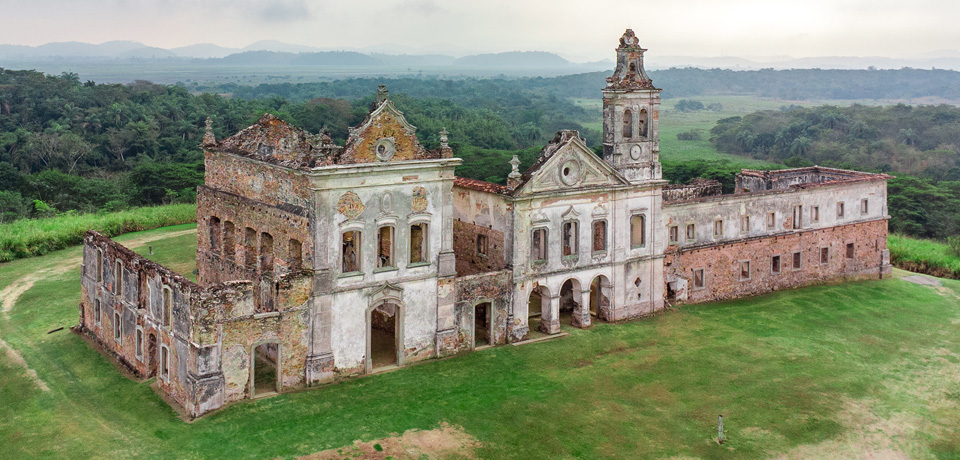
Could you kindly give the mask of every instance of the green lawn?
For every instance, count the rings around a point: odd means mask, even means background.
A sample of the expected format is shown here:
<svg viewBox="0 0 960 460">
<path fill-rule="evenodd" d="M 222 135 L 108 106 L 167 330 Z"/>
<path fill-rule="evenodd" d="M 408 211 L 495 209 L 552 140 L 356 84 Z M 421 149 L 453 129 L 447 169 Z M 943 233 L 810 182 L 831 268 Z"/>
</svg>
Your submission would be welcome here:
<svg viewBox="0 0 960 460">
<path fill-rule="evenodd" d="M 863 457 L 868 450 L 883 458 L 953 458 L 960 454 L 960 281 L 947 281 L 938 289 L 895 279 L 813 287 L 743 300 L 685 307 L 649 319 L 618 325 L 601 324 L 556 340 L 520 347 L 504 346 L 321 388 L 238 404 L 189 424 L 184 422 L 146 384 L 130 381 L 76 335 L 47 330 L 76 323 L 79 290 L 78 247 L 0 265 L 0 290 L 29 275 L 38 278 L 7 313 L 0 313 L 0 338 L 17 350 L 50 390 L 41 390 L 22 367 L 0 350 L 0 458 L 285 458 L 384 437 L 414 428 L 433 429 L 443 421 L 460 427 L 483 443 L 476 458 L 762 458 L 784 454 L 789 458 Z M 126 241 L 177 235 L 152 242 L 157 259 L 184 270 L 190 267 L 195 241 L 181 226 L 119 237 Z M 717 414 L 724 414 L 728 440 L 722 447 L 714 442 Z"/>
</svg>

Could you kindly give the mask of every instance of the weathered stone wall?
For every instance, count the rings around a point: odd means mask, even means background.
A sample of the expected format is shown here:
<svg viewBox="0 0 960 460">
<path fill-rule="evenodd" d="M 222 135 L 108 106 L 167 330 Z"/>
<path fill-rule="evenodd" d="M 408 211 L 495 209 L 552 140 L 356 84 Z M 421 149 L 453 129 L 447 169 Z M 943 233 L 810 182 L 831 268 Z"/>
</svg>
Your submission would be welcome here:
<svg viewBox="0 0 960 460">
<path fill-rule="evenodd" d="M 719 181 L 699 178 L 695 178 L 689 184 L 673 185 L 663 185 L 662 197 L 664 202 L 687 200 L 708 196 L 722 195 L 722 185 Z"/>
<path fill-rule="evenodd" d="M 233 154 L 205 150 L 205 185 L 212 188 L 273 206 L 290 205 L 305 207 L 309 199 L 308 179 L 305 172 L 272 164 L 257 161 L 253 159 Z"/>
<path fill-rule="evenodd" d="M 208 362 L 206 358 L 218 354 L 194 341 L 194 325 L 192 321 L 197 309 L 195 305 L 203 295 L 203 290 L 196 284 L 176 273 L 139 255 L 106 237 L 91 231 L 85 236 L 83 253 L 82 292 L 80 307 L 80 329 L 90 334 L 104 350 L 117 358 L 119 362 L 140 377 L 158 376 L 158 386 L 193 416 L 223 405 L 218 362 Z M 168 288 L 172 300 L 169 320 L 164 318 L 164 290 Z M 161 356 L 163 348 L 168 350 L 168 373 L 162 373 Z M 115 338 L 115 313 L 120 315 L 120 340 Z M 119 272 L 122 279 L 120 293 L 115 293 Z M 137 331 L 142 331 L 138 354 Z M 96 307 L 99 303 L 100 311 L 99 322 L 96 317 Z M 118 260 L 121 266 L 121 272 L 116 270 Z"/>
<path fill-rule="evenodd" d="M 512 271 L 504 270 L 456 278 L 456 310 L 458 338 L 454 351 L 460 351 L 472 349 L 476 337 L 475 324 L 475 308 L 478 304 L 489 302 L 492 309 L 490 314 L 491 330 L 491 345 L 499 345 L 506 344 L 509 340 L 510 314 L 510 307 L 512 300 Z"/>
<path fill-rule="evenodd" d="M 257 280 L 264 271 L 259 265 L 259 252 L 264 232 L 269 233 L 273 241 L 273 278 L 303 268 L 309 270 L 312 266 L 313 239 L 307 208 L 289 205 L 278 207 L 258 202 L 202 185 L 198 190 L 198 246 L 197 253 L 198 283 L 205 286 L 231 280 Z M 248 226 L 256 231 L 254 254 L 255 265 L 251 267 L 246 266 L 245 230 Z M 233 256 L 229 256 L 230 252 L 226 246 L 229 239 L 227 233 L 228 223 L 233 223 Z M 211 234 L 211 217 L 219 218 L 219 231 Z M 290 239 L 296 240 L 300 245 L 300 254 L 293 254 Z M 211 250 L 211 242 L 214 237 L 219 237 L 215 250 Z"/>
<path fill-rule="evenodd" d="M 870 221 L 810 230 L 774 236 L 758 237 L 687 249 L 672 247 L 668 250 L 665 262 L 667 284 L 682 279 L 680 296 L 670 302 L 693 303 L 744 297 L 825 281 L 844 278 L 876 278 L 890 270 L 886 248 L 887 222 L 884 218 Z M 700 269 L 704 272 L 704 285 L 701 289 L 694 284 L 694 270 Z M 796 251 L 802 255 L 800 269 L 793 269 L 793 255 Z M 780 255 L 780 273 L 773 273 L 772 257 Z M 741 264 L 749 260 L 749 278 L 741 278 Z M 820 248 L 828 248 L 827 263 L 820 263 Z M 847 258 L 846 247 L 851 242 L 854 246 L 853 258 Z"/>
<path fill-rule="evenodd" d="M 504 255 L 505 249 L 505 240 L 504 233 L 488 228 L 457 220 L 454 223 L 454 250 L 456 254 L 456 268 L 458 275 L 463 276 L 501 270 L 507 266 Z M 483 254 L 478 251 L 478 235 L 483 235 L 486 239 L 487 253 Z"/>
</svg>

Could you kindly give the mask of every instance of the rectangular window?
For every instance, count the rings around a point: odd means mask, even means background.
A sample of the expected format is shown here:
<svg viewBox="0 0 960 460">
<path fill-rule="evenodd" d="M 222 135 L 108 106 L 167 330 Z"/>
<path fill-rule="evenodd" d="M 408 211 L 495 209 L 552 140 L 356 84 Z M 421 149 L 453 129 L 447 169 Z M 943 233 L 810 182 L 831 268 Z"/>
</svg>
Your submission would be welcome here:
<svg viewBox="0 0 960 460">
<path fill-rule="evenodd" d="M 847 243 L 846 246 L 846 258 L 849 259 L 853 259 L 855 255 L 855 251 L 854 250 L 855 248 L 854 243 Z"/>
<path fill-rule="evenodd" d="M 96 251 L 96 274 L 95 274 L 97 282 L 103 282 L 103 254 L 102 250 L 98 249 Z"/>
<path fill-rule="evenodd" d="M 257 259 L 256 251 L 257 243 L 257 231 L 247 226 L 244 231 L 245 266 L 249 269 L 256 269 Z"/>
<path fill-rule="evenodd" d="M 346 273 L 357 272 L 361 271 L 361 254 L 360 250 L 361 246 L 361 231 L 347 231 L 342 234 L 342 243 L 341 260 L 342 258 L 341 272 Z"/>
<path fill-rule="evenodd" d="M 678 226 L 674 225 L 669 227 L 669 239 L 670 243 L 677 243 L 679 240 L 679 230 Z"/>
<path fill-rule="evenodd" d="M 166 345 L 162 345 L 161 348 L 160 370 L 161 378 L 165 381 L 169 381 L 169 373 L 170 365 L 169 360 L 170 360 L 168 347 Z"/>
<path fill-rule="evenodd" d="M 532 235 L 532 243 L 531 247 L 532 251 L 532 261 L 536 263 L 541 263 L 547 261 L 547 233 L 546 229 L 541 228 L 533 230 Z"/>
<path fill-rule="evenodd" d="M 224 258 L 229 259 L 235 263 L 236 243 L 236 228 L 232 221 L 226 221 L 224 224 L 223 249 Z"/>
<path fill-rule="evenodd" d="M 209 218 L 209 237 L 210 253 L 220 255 L 221 237 L 221 222 L 219 218 L 214 216 Z"/>
<path fill-rule="evenodd" d="M 686 229 L 686 239 L 689 241 L 694 241 L 696 237 L 695 226 L 695 224 L 687 224 Z"/>
<path fill-rule="evenodd" d="M 291 270 L 300 270 L 302 267 L 302 243 L 298 240 L 294 239 L 290 239 L 288 243 L 288 263 Z"/>
<path fill-rule="evenodd" d="M 742 215 L 740 221 L 740 232 L 743 233 L 749 233 L 750 229 L 750 216 L 748 215 Z"/>
<path fill-rule="evenodd" d="M 867 214 L 869 211 L 868 199 L 862 199 L 861 202 L 861 214 Z"/>
<path fill-rule="evenodd" d="M 593 252 L 599 252 L 606 251 L 606 238 L 607 222 L 604 220 L 598 220 L 593 222 Z"/>
<path fill-rule="evenodd" d="M 135 355 L 138 360 L 141 361 L 143 360 L 143 330 L 138 327 L 136 331 L 135 350 Z"/>
<path fill-rule="evenodd" d="M 395 267 L 394 256 L 394 227 L 390 226 L 383 226 L 378 229 L 378 249 L 377 268 L 391 268 Z"/>
<path fill-rule="evenodd" d="M 792 269 L 795 270 L 800 270 L 801 268 L 801 252 L 794 252 L 792 255 Z"/>
<path fill-rule="evenodd" d="M 115 270 L 114 277 L 115 275 L 114 288 L 114 294 L 118 296 L 122 296 L 123 285 L 123 270 L 122 263 L 118 260 L 115 264 Z"/>
<path fill-rule="evenodd" d="M 101 324 L 101 302 L 98 298 L 94 302 L 94 319 L 95 325 L 100 326 Z"/>
<path fill-rule="evenodd" d="M 481 234 L 477 234 L 476 245 L 477 254 L 483 256 L 488 255 L 488 236 Z"/>
<path fill-rule="evenodd" d="M 813 206 L 811 209 L 811 221 L 814 222 L 819 222 L 820 217 L 819 210 L 819 206 Z"/>
<path fill-rule="evenodd" d="M 740 267 L 740 281 L 749 280 L 751 275 L 750 270 L 750 261 L 740 261 L 739 265 Z"/>
<path fill-rule="evenodd" d="M 837 205 L 837 217 L 841 217 L 840 218 L 844 217 L 844 202 L 838 202 Z"/>
<path fill-rule="evenodd" d="M 802 217 L 802 206 L 794 206 L 793 211 L 793 228 L 796 229 L 802 228 L 803 224 Z"/>
<path fill-rule="evenodd" d="M 172 323 L 172 316 L 173 298 L 172 289 L 167 286 L 163 286 L 162 291 L 162 316 L 161 321 L 163 327 L 170 327 Z"/>
<path fill-rule="evenodd" d="M 562 224 L 562 256 L 578 256 L 578 222 L 574 221 L 567 221 Z"/>
<path fill-rule="evenodd" d="M 714 236 L 717 237 L 722 237 L 723 235 L 723 220 L 717 219 L 719 220 L 715 220 L 714 225 Z"/>
<path fill-rule="evenodd" d="M 693 283 L 695 289 L 701 289 L 705 287 L 704 273 L 704 269 L 693 269 L 694 278 Z"/>
<path fill-rule="evenodd" d="M 766 225 L 768 229 L 774 229 L 776 226 L 776 213 L 774 212 L 770 212 L 767 214 L 767 218 Z"/>
<path fill-rule="evenodd" d="M 119 312 L 115 312 L 114 317 L 114 322 L 113 326 L 114 336 L 115 341 L 119 343 L 121 340 L 121 316 Z"/>
<path fill-rule="evenodd" d="M 422 263 L 427 260 L 427 256 L 426 252 L 427 248 L 427 223 L 411 224 L 410 231 L 410 258 L 409 262 L 412 264 L 418 263 Z"/>
<path fill-rule="evenodd" d="M 645 216 L 641 214 L 642 215 L 633 215 L 631 218 L 631 247 L 634 248 L 645 246 Z"/>
<path fill-rule="evenodd" d="M 822 247 L 819 252 L 820 256 L 820 264 L 823 265 L 828 263 L 829 261 L 829 248 L 827 247 Z"/>
<path fill-rule="evenodd" d="M 781 274 L 781 255 L 773 255 L 771 261 L 771 272 L 774 274 Z"/>
</svg>

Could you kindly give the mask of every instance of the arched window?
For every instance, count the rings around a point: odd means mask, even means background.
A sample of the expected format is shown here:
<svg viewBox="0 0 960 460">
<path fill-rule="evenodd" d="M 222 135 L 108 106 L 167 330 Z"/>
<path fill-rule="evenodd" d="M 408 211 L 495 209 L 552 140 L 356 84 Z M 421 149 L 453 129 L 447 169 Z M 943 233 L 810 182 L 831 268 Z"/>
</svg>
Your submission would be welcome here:
<svg viewBox="0 0 960 460">
<path fill-rule="evenodd" d="M 622 137 L 627 138 L 632 138 L 632 131 L 633 119 L 632 112 L 628 109 L 624 111 L 623 118 L 623 122 Z"/>
<path fill-rule="evenodd" d="M 288 263 L 291 270 L 298 270 L 302 268 L 302 245 L 300 241 L 295 239 L 290 239 L 288 245 Z"/>
<path fill-rule="evenodd" d="M 224 232 L 223 241 L 223 250 L 224 258 L 235 262 L 236 242 L 236 228 L 233 222 L 229 221 L 225 221 L 223 228 Z"/>
<path fill-rule="evenodd" d="M 377 268 L 391 268 L 395 267 L 394 254 L 394 226 L 383 226 L 378 229 L 378 253 Z"/>
<path fill-rule="evenodd" d="M 270 233 L 263 232 L 260 236 L 260 272 L 272 272 L 274 267 L 274 256 L 273 239 Z"/>
<path fill-rule="evenodd" d="M 257 255 L 256 251 L 257 243 L 257 231 L 247 226 L 244 231 L 244 240 L 245 266 L 249 269 L 256 269 L 257 263 Z"/>
<path fill-rule="evenodd" d="M 220 219 L 217 217 L 211 217 L 209 220 L 209 238 L 210 252 L 219 255 L 221 246 L 221 232 Z"/>
<path fill-rule="evenodd" d="M 639 114 L 638 121 L 638 135 L 641 137 L 647 137 L 647 124 L 648 118 L 646 109 L 641 109 Z"/>
<path fill-rule="evenodd" d="M 162 314 L 161 322 L 163 327 L 170 327 L 172 320 L 172 310 L 173 298 L 172 289 L 167 286 L 163 286 L 162 291 L 162 309 L 161 316 Z"/>
</svg>

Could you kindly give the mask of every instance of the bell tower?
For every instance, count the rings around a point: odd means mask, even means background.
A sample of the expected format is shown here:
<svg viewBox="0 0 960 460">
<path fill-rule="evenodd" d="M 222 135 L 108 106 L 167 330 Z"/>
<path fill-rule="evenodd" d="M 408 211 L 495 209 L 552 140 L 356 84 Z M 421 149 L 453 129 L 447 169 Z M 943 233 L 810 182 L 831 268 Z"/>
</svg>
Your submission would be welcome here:
<svg viewBox="0 0 960 460">
<path fill-rule="evenodd" d="M 620 39 L 617 54 L 616 70 L 613 75 L 607 78 L 607 84 L 603 91 L 603 158 L 633 183 L 662 179 L 662 173 L 659 158 L 659 123 L 660 89 L 654 87 L 643 66 L 643 55 L 646 50 L 639 46 L 639 42 L 632 29 L 627 29 Z"/>
</svg>

